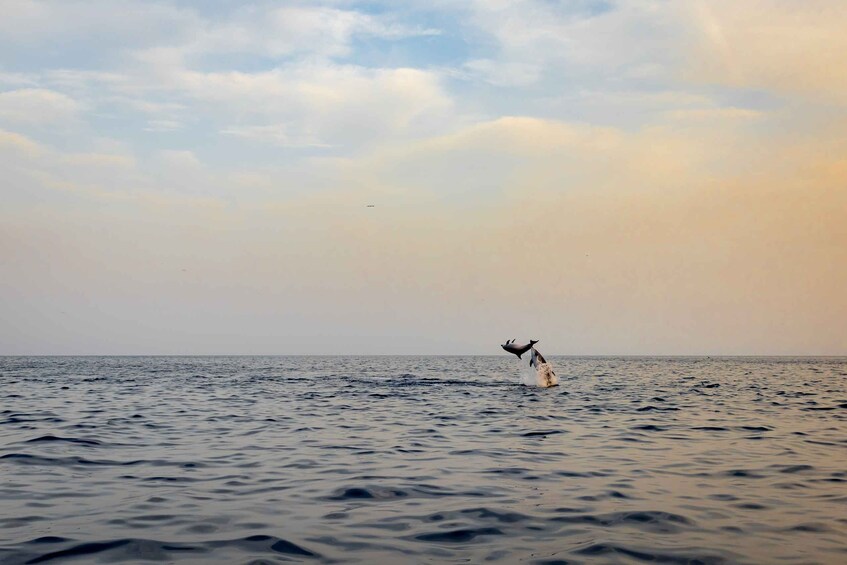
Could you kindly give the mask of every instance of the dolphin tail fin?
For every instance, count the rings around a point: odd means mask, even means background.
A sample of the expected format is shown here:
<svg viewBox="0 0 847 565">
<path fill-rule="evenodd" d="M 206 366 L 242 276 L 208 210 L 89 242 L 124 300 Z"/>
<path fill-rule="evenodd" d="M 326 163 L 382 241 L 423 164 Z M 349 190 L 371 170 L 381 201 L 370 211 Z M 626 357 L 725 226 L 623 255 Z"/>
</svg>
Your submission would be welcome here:
<svg viewBox="0 0 847 565">
<path fill-rule="evenodd" d="M 538 340 L 530 340 L 530 345 L 532 346 L 540 341 Z"/>
</svg>

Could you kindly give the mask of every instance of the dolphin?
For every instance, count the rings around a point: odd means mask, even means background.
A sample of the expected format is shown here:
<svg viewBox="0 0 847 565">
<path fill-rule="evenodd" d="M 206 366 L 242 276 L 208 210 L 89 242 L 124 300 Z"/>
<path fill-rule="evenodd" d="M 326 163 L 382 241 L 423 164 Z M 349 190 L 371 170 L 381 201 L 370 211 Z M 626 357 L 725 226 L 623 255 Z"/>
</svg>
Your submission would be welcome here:
<svg viewBox="0 0 847 565">
<path fill-rule="evenodd" d="M 552 365 L 548 363 L 541 353 L 539 352 L 533 347 L 531 350 L 531 354 L 530 367 L 535 366 L 537 373 L 537 384 L 545 388 L 558 385 L 558 378 L 553 370 Z"/>
<path fill-rule="evenodd" d="M 533 367 L 538 368 L 540 364 L 546 363 L 546 359 L 544 358 L 542 354 L 533 347 L 531 349 L 531 353 L 530 366 Z"/>
<path fill-rule="evenodd" d="M 500 346 L 507 352 L 514 354 L 520 359 L 522 355 L 528 351 L 533 348 L 534 344 L 538 343 L 538 340 L 530 340 L 529 344 L 519 345 L 514 343 L 515 339 L 513 339 Z"/>
</svg>

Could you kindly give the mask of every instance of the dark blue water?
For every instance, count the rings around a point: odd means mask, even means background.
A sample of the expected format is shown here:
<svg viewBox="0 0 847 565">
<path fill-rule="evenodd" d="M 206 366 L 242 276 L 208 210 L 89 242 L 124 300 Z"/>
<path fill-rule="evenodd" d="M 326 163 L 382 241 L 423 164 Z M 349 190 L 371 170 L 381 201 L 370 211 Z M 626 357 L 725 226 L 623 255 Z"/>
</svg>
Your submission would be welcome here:
<svg viewBox="0 0 847 565">
<path fill-rule="evenodd" d="M 4 563 L 128 562 L 233 563 L 481 563 L 847 563 L 847 359 L 552 358 L 562 386 L 546 389 L 521 386 L 517 361 L 506 354 L 494 357 L 274 357 L 0 358 L 0 561 Z"/>
</svg>

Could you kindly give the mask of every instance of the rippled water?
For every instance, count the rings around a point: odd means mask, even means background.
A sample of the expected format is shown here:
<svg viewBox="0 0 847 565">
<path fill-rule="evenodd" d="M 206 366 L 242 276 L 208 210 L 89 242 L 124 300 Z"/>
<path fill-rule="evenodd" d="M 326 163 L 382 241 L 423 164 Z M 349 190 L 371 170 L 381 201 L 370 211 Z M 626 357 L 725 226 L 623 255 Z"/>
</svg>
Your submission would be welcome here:
<svg viewBox="0 0 847 565">
<path fill-rule="evenodd" d="M 551 358 L 562 386 L 546 389 L 521 386 L 516 359 L 503 355 L 494 357 L 274 357 L 0 358 L 0 563 L 95 562 L 158 560 L 197 563 L 357 562 L 362 563 L 493 562 L 562 563 L 651 562 L 672 563 L 847 563 L 847 359 Z"/>
</svg>

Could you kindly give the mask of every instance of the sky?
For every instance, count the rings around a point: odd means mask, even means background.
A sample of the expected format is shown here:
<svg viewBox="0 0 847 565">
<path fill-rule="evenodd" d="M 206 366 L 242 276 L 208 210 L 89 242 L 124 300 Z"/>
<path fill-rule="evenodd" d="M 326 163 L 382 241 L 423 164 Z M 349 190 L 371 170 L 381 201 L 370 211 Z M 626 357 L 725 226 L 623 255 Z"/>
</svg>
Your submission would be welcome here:
<svg viewBox="0 0 847 565">
<path fill-rule="evenodd" d="M 0 354 L 498 354 L 505 339 L 538 339 L 545 355 L 847 355 L 847 13 L 843 0 L 545 0 L 237 2 L 232 1 L 0 0 Z"/>
</svg>

